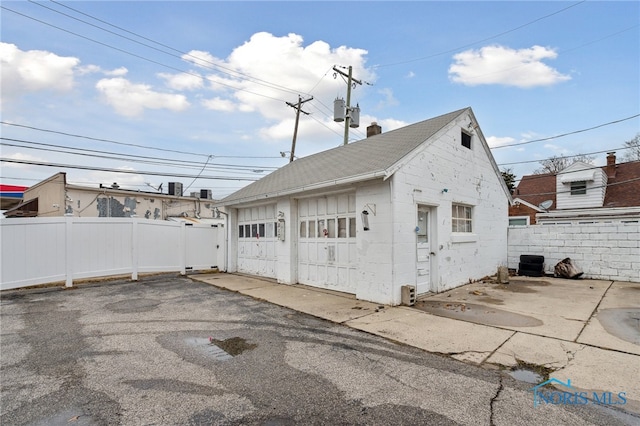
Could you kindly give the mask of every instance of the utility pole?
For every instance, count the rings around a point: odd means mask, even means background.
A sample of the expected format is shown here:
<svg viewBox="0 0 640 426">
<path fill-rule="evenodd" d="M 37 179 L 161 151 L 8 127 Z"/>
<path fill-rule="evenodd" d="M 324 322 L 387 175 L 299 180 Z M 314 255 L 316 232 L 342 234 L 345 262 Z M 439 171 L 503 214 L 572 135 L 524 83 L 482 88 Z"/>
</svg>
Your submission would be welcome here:
<svg viewBox="0 0 640 426">
<path fill-rule="evenodd" d="M 286 104 L 296 109 L 296 117 L 292 145 L 290 156 L 290 162 L 293 162 L 297 136 L 300 112 L 306 115 L 310 114 L 301 109 L 302 104 L 309 101 L 313 99 L 312 97 L 303 101 L 299 94 L 297 105 L 295 105 L 287 101 Z"/>
<path fill-rule="evenodd" d="M 342 71 L 338 69 L 334 65 L 333 70 L 338 73 L 347 78 L 347 83 L 348 87 L 347 92 L 346 109 L 345 122 L 344 141 L 344 145 L 348 144 L 348 137 L 351 118 L 351 111 L 352 111 L 350 103 L 351 99 L 351 89 L 355 82 L 356 83 L 362 86 L 362 82 L 360 80 L 353 78 L 352 73 L 352 66 L 348 66 L 348 74 L 346 74 Z"/>
</svg>

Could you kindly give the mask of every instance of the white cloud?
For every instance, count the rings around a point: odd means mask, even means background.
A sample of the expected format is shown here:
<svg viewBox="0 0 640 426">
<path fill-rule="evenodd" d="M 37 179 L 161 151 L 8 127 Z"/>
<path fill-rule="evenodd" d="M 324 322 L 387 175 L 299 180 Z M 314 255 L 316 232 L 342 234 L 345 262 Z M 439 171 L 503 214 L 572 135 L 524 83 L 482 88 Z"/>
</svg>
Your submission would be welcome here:
<svg viewBox="0 0 640 426">
<path fill-rule="evenodd" d="M 416 74 L 412 71 L 409 71 L 407 75 L 406 74 L 405 78 L 410 78 L 408 79 L 414 78 Z"/>
<path fill-rule="evenodd" d="M 218 97 L 211 99 L 203 100 L 202 105 L 206 108 L 211 110 L 229 112 L 234 111 L 236 108 L 235 104 L 232 101 Z"/>
<path fill-rule="evenodd" d="M 116 69 L 104 71 L 104 74 L 107 76 L 116 77 L 120 77 L 125 75 L 128 73 L 128 69 L 125 67 L 120 67 Z"/>
<path fill-rule="evenodd" d="M 181 58 L 185 61 L 202 68 L 210 68 L 216 64 L 222 62 L 221 60 L 216 58 L 208 52 L 195 50 L 193 50 L 183 55 Z"/>
<path fill-rule="evenodd" d="M 71 90 L 74 85 L 74 69 L 81 61 L 76 57 L 62 57 L 50 52 L 38 50 L 23 51 L 13 44 L 0 42 L 0 66 L 2 77 L 2 99 L 18 96 L 25 92 L 33 92 L 47 90 L 62 92 Z"/>
<path fill-rule="evenodd" d="M 504 137 L 490 136 L 486 138 L 487 144 L 488 144 L 490 148 L 494 148 L 502 146 L 511 144 L 516 142 L 515 138 L 509 137 Z"/>
<path fill-rule="evenodd" d="M 191 91 L 199 89 L 203 87 L 203 78 L 199 74 L 195 73 L 188 73 L 173 74 L 161 73 L 157 75 L 165 80 L 168 87 L 175 90 L 187 90 Z"/>
<path fill-rule="evenodd" d="M 47 161 L 41 157 L 34 156 L 20 152 L 16 152 L 14 153 L 4 153 L 3 156 L 8 159 L 21 161 L 36 162 L 42 162 Z M 33 166 L 28 164 L 5 162 L 4 161 L 2 167 L 5 168 L 19 169 L 23 170 L 32 169 L 39 167 L 40 166 Z"/>
<path fill-rule="evenodd" d="M 408 125 L 410 124 L 406 122 L 401 120 L 391 119 L 383 119 L 376 122 L 382 127 L 382 131 L 385 132 L 397 129 Z M 371 120 L 374 121 L 376 120 Z"/>
<path fill-rule="evenodd" d="M 449 77 L 454 82 L 472 86 L 479 85 L 496 84 L 526 88 L 541 86 L 548 86 L 572 79 L 569 75 L 564 75 L 542 62 L 546 59 L 556 59 L 557 53 L 552 49 L 539 46 L 534 46 L 530 48 L 517 50 L 497 45 L 483 47 L 478 50 L 468 50 L 453 56 L 455 63 L 449 67 Z"/>
<path fill-rule="evenodd" d="M 112 78 L 99 80 L 96 87 L 102 94 L 106 102 L 112 106 L 119 114 L 130 117 L 137 116 L 143 113 L 145 109 L 168 109 L 174 111 L 181 111 L 186 109 L 190 105 L 184 95 L 163 93 L 153 91 L 150 86 L 142 84 L 135 84 L 123 78 Z"/>
<path fill-rule="evenodd" d="M 278 100 L 296 101 L 298 93 L 302 95 L 312 90 L 315 98 L 327 100 L 335 98 L 336 93 L 346 93 L 346 86 L 341 78 L 332 79 L 332 67 L 337 64 L 353 65 L 353 76 L 372 83 L 376 76 L 364 66 L 366 50 L 345 47 L 331 48 L 326 42 L 316 41 L 304 47 L 302 36 L 294 34 L 278 37 L 264 31 L 255 34 L 242 45 L 238 47 L 224 60 L 217 59 L 206 52 L 192 51 L 193 56 L 217 63 L 228 71 L 213 72 L 205 76 L 210 88 L 219 93 L 221 97 L 236 104 L 236 110 L 245 112 L 256 111 L 268 119 L 279 121 L 290 117 L 290 110 L 283 101 L 278 108 Z M 260 75 L 260 80 L 244 77 Z M 363 85 L 360 90 L 367 90 Z"/>
<path fill-rule="evenodd" d="M 384 88 L 377 91 L 385 98 L 379 102 L 377 106 L 379 108 L 381 108 L 387 106 L 394 106 L 398 105 L 398 100 L 394 97 L 393 90 L 389 88 Z"/>
</svg>

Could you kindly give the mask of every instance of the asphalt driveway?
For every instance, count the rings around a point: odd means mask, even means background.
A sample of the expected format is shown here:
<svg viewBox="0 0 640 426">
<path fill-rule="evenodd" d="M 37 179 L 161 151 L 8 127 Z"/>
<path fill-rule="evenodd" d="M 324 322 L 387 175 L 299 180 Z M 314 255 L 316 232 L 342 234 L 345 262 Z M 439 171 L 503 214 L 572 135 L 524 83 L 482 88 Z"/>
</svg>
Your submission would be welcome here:
<svg viewBox="0 0 640 426">
<path fill-rule="evenodd" d="M 512 380 L 500 371 L 487 370 L 346 327 L 187 278 L 163 275 L 142 278 L 139 282 L 115 281 L 81 285 L 67 290 L 59 288 L 13 291 L 1 293 L 0 423 L 13 425 L 202 424 L 257 425 L 338 424 L 509 424 L 633 424 L 635 419 L 614 410 L 591 406 L 548 405 L 534 409 L 529 385 Z"/>
</svg>

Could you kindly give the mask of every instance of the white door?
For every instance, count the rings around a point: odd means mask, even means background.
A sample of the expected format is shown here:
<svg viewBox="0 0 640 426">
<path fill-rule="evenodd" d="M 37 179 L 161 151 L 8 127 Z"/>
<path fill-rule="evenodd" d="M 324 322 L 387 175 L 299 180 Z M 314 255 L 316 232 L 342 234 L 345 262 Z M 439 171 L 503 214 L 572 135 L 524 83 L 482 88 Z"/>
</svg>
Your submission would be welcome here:
<svg viewBox="0 0 640 426">
<path fill-rule="evenodd" d="M 277 278 L 276 245 L 276 204 L 238 209 L 238 249 L 237 256 L 238 272 L 273 278 Z"/>
<path fill-rule="evenodd" d="M 416 274 L 416 294 L 421 294 L 430 291 L 431 287 L 431 270 L 432 242 L 430 237 L 431 231 L 431 208 L 427 206 L 418 205 L 417 212 L 416 239 L 416 265 L 417 269 Z"/>
<path fill-rule="evenodd" d="M 351 293 L 356 293 L 356 239 L 355 194 L 342 194 L 338 195 L 298 200 L 298 283 Z"/>
</svg>

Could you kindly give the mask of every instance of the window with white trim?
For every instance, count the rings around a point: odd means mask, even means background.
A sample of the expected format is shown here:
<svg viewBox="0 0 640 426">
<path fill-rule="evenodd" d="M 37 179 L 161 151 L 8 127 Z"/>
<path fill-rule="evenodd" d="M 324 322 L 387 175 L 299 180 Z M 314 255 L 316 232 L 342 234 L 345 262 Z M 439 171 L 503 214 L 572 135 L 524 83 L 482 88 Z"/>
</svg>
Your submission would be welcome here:
<svg viewBox="0 0 640 426">
<path fill-rule="evenodd" d="M 473 207 L 459 204 L 452 204 L 452 232 L 463 233 L 471 233 L 473 228 L 472 227 L 472 208 Z"/>
<path fill-rule="evenodd" d="M 587 191 L 587 182 L 585 181 L 575 181 L 570 183 L 571 191 L 571 195 L 585 195 Z"/>
<path fill-rule="evenodd" d="M 528 226 L 530 223 L 530 217 L 528 216 L 510 216 L 509 219 L 509 226 Z"/>
</svg>

